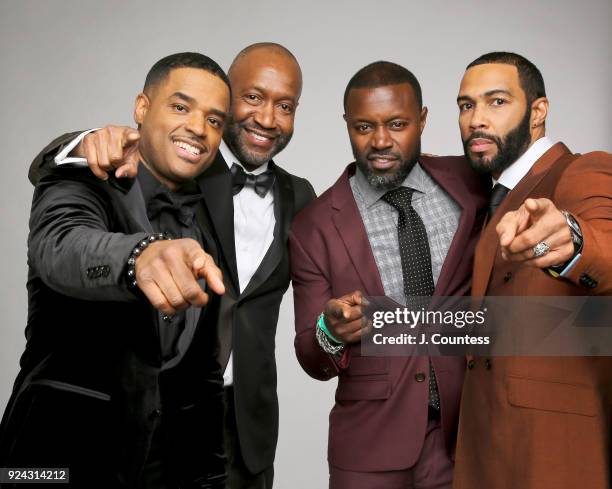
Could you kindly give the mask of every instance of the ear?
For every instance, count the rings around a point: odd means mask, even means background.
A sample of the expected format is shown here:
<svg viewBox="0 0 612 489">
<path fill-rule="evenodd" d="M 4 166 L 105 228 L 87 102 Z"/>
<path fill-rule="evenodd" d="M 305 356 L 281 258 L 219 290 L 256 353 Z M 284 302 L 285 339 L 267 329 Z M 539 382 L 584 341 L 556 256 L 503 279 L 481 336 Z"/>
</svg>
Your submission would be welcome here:
<svg viewBox="0 0 612 489">
<path fill-rule="evenodd" d="M 344 122 L 348 122 L 347 115 L 345 114 L 343 114 L 343 119 L 346 121 Z"/>
<path fill-rule="evenodd" d="M 532 102 L 531 107 L 530 126 L 532 130 L 544 125 L 548 110 L 549 104 L 547 97 L 540 97 Z"/>
<path fill-rule="evenodd" d="M 133 117 L 136 124 L 141 125 L 148 111 L 150 105 L 150 101 L 147 95 L 143 93 L 139 93 L 137 96 L 135 101 Z"/>
<path fill-rule="evenodd" d="M 420 128 L 420 133 L 422 134 L 426 124 L 427 114 L 428 114 L 428 110 L 426 106 L 424 106 L 421 111 L 420 116 L 420 124 L 419 122 Z"/>
</svg>

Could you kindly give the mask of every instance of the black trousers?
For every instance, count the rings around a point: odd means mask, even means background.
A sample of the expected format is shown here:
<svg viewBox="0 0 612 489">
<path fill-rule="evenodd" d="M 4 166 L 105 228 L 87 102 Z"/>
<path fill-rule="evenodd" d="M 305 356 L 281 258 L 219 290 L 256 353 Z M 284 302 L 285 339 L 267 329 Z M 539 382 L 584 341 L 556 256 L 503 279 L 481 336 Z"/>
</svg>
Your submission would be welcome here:
<svg viewBox="0 0 612 489">
<path fill-rule="evenodd" d="M 272 489 L 273 484 L 274 470 L 272 465 L 261 472 L 253 474 L 249 471 L 244 462 L 241 452 L 237 429 L 234 405 L 234 392 L 233 387 L 225 387 L 225 432 L 224 439 L 227 458 L 227 466 L 226 470 L 228 477 L 227 489 Z"/>
</svg>

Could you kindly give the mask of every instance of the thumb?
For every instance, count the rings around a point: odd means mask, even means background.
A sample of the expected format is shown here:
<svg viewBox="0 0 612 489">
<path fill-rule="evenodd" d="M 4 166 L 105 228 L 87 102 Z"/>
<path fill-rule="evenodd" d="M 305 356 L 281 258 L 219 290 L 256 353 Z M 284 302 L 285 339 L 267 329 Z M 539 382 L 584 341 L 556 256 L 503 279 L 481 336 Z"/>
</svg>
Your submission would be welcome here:
<svg viewBox="0 0 612 489">
<path fill-rule="evenodd" d="M 140 134 L 138 130 L 134 129 L 129 129 L 131 130 L 126 131 L 123 138 L 123 145 L 124 147 L 131 146 L 138 142 L 140 138 Z"/>
</svg>

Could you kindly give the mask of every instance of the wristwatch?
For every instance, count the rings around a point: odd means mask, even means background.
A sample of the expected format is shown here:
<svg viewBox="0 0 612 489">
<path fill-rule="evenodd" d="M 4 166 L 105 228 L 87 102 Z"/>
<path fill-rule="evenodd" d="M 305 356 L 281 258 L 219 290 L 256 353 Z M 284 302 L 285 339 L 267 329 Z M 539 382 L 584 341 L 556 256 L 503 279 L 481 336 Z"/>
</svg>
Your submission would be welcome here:
<svg viewBox="0 0 612 489">
<path fill-rule="evenodd" d="M 579 225 L 575 218 L 567 211 L 563 210 L 561 211 L 565 218 L 567 223 L 570 230 L 572 241 L 574 245 L 574 255 L 575 255 L 581 252 L 583 244 L 583 235 Z"/>
<path fill-rule="evenodd" d="M 548 267 L 548 271 L 552 276 L 557 277 L 566 275 L 573 267 L 581 255 L 581 253 L 583 246 L 583 235 L 579 225 L 574 216 L 567 211 L 563 210 L 561 211 L 565 218 L 570 231 L 572 242 L 574 246 L 574 254 L 570 260 L 562 264 Z"/>
</svg>

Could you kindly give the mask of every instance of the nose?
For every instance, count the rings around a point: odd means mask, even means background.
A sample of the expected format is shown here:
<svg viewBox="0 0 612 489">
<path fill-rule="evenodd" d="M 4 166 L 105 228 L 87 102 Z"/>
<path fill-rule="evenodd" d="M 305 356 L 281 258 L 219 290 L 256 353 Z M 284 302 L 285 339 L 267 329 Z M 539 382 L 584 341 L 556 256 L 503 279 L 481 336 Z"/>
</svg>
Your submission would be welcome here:
<svg viewBox="0 0 612 489">
<path fill-rule="evenodd" d="M 393 143 L 388 130 L 386 126 L 382 125 L 377 127 L 374 133 L 371 144 L 372 147 L 377 150 L 381 150 L 386 149 L 392 147 Z"/>
<path fill-rule="evenodd" d="M 481 104 L 476 104 L 473 109 L 471 113 L 470 122 L 469 126 L 472 131 L 479 129 L 483 129 L 488 127 L 488 121 L 485 108 Z"/>
<path fill-rule="evenodd" d="M 263 128 L 268 129 L 276 129 L 276 122 L 275 118 L 274 109 L 272 102 L 266 102 L 260 106 L 254 115 L 254 121 L 258 124 Z"/>
<path fill-rule="evenodd" d="M 190 115 L 186 125 L 186 129 L 198 137 L 205 138 L 206 134 L 206 119 L 205 115 L 197 112 L 198 111 L 193 111 Z"/>
</svg>

